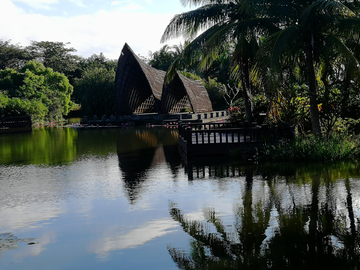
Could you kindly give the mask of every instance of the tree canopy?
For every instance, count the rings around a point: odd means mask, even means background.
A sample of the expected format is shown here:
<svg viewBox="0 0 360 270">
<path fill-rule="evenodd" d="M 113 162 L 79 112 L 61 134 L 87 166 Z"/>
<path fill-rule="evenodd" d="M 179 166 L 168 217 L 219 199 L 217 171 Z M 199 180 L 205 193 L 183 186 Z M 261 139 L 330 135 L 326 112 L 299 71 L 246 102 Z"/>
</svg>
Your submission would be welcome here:
<svg viewBox="0 0 360 270">
<path fill-rule="evenodd" d="M 11 41 L 0 41 L 0 71 L 2 75 L 0 85 L 1 115 L 8 115 L 31 114 L 35 121 L 48 121 L 68 115 L 70 109 L 77 108 L 75 116 L 92 115 L 110 115 L 114 113 L 114 84 L 117 61 L 108 59 L 101 53 L 92 55 L 86 58 L 75 55 L 76 50 L 69 43 L 45 41 L 32 41 L 30 45 L 26 47 L 11 44 Z M 29 88 L 34 89 L 35 95 L 30 95 Z"/>
<path fill-rule="evenodd" d="M 180 55 L 173 63 L 168 72 L 168 79 L 186 58 L 191 62 L 198 61 L 203 69 L 209 69 L 222 56 L 224 51 L 231 52 L 231 65 L 229 71 L 234 84 L 230 87 L 239 87 L 242 91 L 247 121 L 251 121 L 254 108 L 255 96 L 265 94 L 269 102 L 269 110 L 279 109 L 278 96 L 289 90 L 293 93 L 302 89 L 306 95 L 310 114 L 313 134 L 321 134 L 321 120 L 320 110 L 322 104 L 329 104 L 329 91 L 335 88 L 335 82 L 342 93 L 342 104 L 349 100 L 350 87 L 356 87 L 359 76 L 359 37 L 360 32 L 359 5 L 358 1 L 339 0 L 303 0 L 299 1 L 287 0 L 283 1 L 271 0 L 266 1 L 228 0 L 183 0 L 182 4 L 198 6 L 197 9 L 174 16 L 164 31 L 162 41 L 183 35 L 189 43 Z M 285 85 L 291 89 L 280 88 Z"/>
<path fill-rule="evenodd" d="M 50 68 L 45 68 L 44 64 L 34 61 L 29 61 L 25 66 L 18 71 L 11 69 L 0 70 L 0 116 L 26 115 L 30 115 L 33 121 L 48 121 L 61 120 L 63 116 L 67 115 L 75 104 L 70 99 L 73 89 L 65 75 L 54 71 Z"/>
</svg>

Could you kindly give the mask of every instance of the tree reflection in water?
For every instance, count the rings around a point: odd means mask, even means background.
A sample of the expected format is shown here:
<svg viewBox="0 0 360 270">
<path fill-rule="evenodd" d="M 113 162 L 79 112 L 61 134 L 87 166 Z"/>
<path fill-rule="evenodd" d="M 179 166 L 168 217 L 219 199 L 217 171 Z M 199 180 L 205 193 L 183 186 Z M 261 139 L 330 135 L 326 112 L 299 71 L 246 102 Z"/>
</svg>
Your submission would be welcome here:
<svg viewBox="0 0 360 270">
<path fill-rule="evenodd" d="M 351 178 L 351 168 L 345 168 L 341 168 L 309 170 L 295 170 L 285 176 L 281 176 L 268 172 L 263 174 L 264 198 L 257 198 L 260 193 L 254 191 L 252 169 L 245 170 L 245 176 L 240 180 L 245 181 L 242 196 L 242 203 L 236 207 L 234 213 L 235 217 L 233 227 L 225 225 L 216 209 L 210 207 L 203 210 L 206 222 L 190 219 L 179 209 L 175 203 L 170 203 L 170 214 L 173 219 L 181 224 L 183 230 L 192 237 L 189 250 L 168 246 L 169 254 L 180 269 L 360 269 L 360 232 L 359 219 L 355 213 L 360 210 L 354 202 L 352 193 L 352 183 L 355 187 L 353 190 L 358 197 L 360 191 L 357 185 L 357 180 Z M 354 170 L 359 180 L 357 164 Z"/>
</svg>

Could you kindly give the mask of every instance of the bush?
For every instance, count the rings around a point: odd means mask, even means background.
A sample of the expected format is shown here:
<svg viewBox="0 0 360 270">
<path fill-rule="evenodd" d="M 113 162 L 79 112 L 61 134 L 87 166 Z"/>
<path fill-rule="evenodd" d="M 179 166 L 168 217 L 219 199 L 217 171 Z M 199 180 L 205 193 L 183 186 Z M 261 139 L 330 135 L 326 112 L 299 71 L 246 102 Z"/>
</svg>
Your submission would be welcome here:
<svg viewBox="0 0 360 270">
<path fill-rule="evenodd" d="M 276 145 L 266 145 L 263 147 L 261 155 L 263 159 L 281 161 L 330 161 L 360 157 L 360 141 L 359 137 L 347 135 L 336 135 L 334 134 L 327 137 L 313 136 L 307 137 L 303 136 L 291 141 L 285 139 Z"/>
</svg>

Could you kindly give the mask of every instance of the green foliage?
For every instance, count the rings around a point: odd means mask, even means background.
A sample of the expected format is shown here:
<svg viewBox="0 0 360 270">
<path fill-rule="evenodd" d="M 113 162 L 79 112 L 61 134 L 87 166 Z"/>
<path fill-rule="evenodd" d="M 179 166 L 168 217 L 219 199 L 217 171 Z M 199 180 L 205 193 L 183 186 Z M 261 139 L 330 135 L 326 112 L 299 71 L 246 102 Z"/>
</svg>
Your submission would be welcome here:
<svg viewBox="0 0 360 270">
<path fill-rule="evenodd" d="M 181 74 L 190 79 L 194 80 L 198 80 L 202 81 L 203 84 L 208 93 L 210 99 L 212 103 L 213 110 L 222 110 L 227 108 L 227 104 L 224 98 L 223 93 L 221 90 L 225 87 L 224 86 L 223 84 L 218 82 L 216 78 L 214 79 L 210 78 L 209 76 L 207 80 L 205 80 L 201 79 L 201 77 L 195 74 L 189 72 L 183 71 L 181 71 Z"/>
<path fill-rule="evenodd" d="M 306 130 L 309 122 L 315 135 L 322 132 L 320 122 L 327 132 L 331 131 L 338 121 L 338 114 L 345 112 L 345 107 L 351 102 L 350 91 L 358 91 L 359 71 L 359 5 L 346 1 L 323 0 L 313 1 L 201 1 L 183 1 L 184 5 L 194 5 L 200 7 L 181 14 L 175 15 L 165 30 L 162 39 L 164 41 L 181 35 L 190 41 L 170 68 L 167 77 L 169 78 L 176 68 L 188 69 L 195 62 L 200 64 L 203 77 L 219 78 L 220 82 L 240 87 L 247 120 L 250 121 L 253 114 L 254 96 L 261 94 L 268 98 L 271 120 L 276 121 L 292 122 Z M 328 110 L 319 116 L 318 106 L 321 102 L 325 110 L 327 103 L 332 97 L 327 93 L 336 89 L 340 91 L 338 102 L 341 106 L 337 112 Z M 306 97 L 307 107 L 302 106 L 302 101 L 297 99 L 299 92 L 302 99 Z M 223 76 L 225 70 L 230 71 L 235 84 L 227 76 Z M 354 117 L 349 114 L 345 117 Z M 324 89 L 324 93 L 318 95 Z"/>
<path fill-rule="evenodd" d="M 26 48 L 32 56 L 32 59 L 35 59 L 43 64 L 47 68 L 52 68 L 54 71 L 65 74 L 67 77 L 71 77 L 77 68 L 77 64 L 79 60 L 78 56 L 71 54 L 77 50 L 67 46 L 71 43 L 56 42 L 44 41 L 32 41 L 30 46 Z"/>
<path fill-rule="evenodd" d="M 310 129 L 310 119 L 309 102 L 309 98 L 303 95 L 302 91 L 298 89 L 302 87 L 296 87 L 295 90 L 280 90 L 275 93 L 269 103 L 267 118 L 267 123 L 271 125 L 277 125 L 283 123 L 296 126 L 299 132 L 303 133 L 307 133 L 308 129 Z"/>
<path fill-rule="evenodd" d="M 0 76 L 1 106 L 1 115 L 8 115 L 31 114 L 34 121 L 48 121 L 58 119 L 68 114 L 70 110 L 75 108 L 76 104 L 70 101 L 70 97 L 74 91 L 73 100 L 80 104 L 82 109 L 77 113 L 104 115 L 114 114 L 114 84 L 117 61 L 107 59 L 102 53 L 93 55 L 87 58 L 79 57 L 73 54 L 76 50 L 68 45 L 70 43 L 42 41 L 32 41 L 30 46 L 23 48 L 0 40 L 0 65 L 3 64 Z M 25 65 L 24 59 L 35 59 L 40 62 L 32 61 Z M 15 67 L 18 69 L 4 69 L 7 67 Z"/>
<path fill-rule="evenodd" d="M 8 69 L 0 70 L 0 87 L 1 91 L 0 98 L 0 115 L 4 116 L 17 115 L 31 115 L 33 121 L 48 121 L 61 120 L 63 116 L 68 114 L 71 109 L 73 108 L 74 104 L 70 99 L 73 89 L 68 80 L 64 75 L 54 71 L 50 68 L 46 68 L 40 63 L 33 61 L 29 61 L 23 68 L 18 71 Z"/>
<path fill-rule="evenodd" d="M 164 45 L 160 50 L 150 54 L 150 56 L 149 65 L 155 68 L 160 70 L 167 71 L 168 69 L 175 60 L 178 55 L 176 50 L 173 50 L 173 47 L 167 46 L 169 45 Z"/>
<path fill-rule="evenodd" d="M 258 69 L 264 67 L 263 72 L 269 67 L 272 72 L 271 76 L 278 76 L 279 80 L 287 80 L 290 76 L 284 76 L 284 68 L 288 73 L 295 72 L 298 68 L 300 77 L 305 77 L 304 83 L 306 84 L 311 116 L 312 130 L 314 134 L 321 134 L 320 118 L 318 107 L 318 101 L 319 81 L 323 83 L 326 93 L 332 88 L 336 89 L 340 81 L 345 93 L 352 80 L 356 80 L 359 76 L 359 56 L 357 52 L 359 31 L 360 20 L 357 5 L 346 5 L 349 1 L 319 0 L 317 1 L 288 1 L 282 2 L 270 1 L 269 5 L 264 12 L 273 16 L 275 24 L 278 28 L 276 32 L 265 38 L 258 55 Z M 331 117 L 330 121 L 326 121 L 327 129 L 331 129 L 332 123 L 337 120 Z"/>
<path fill-rule="evenodd" d="M 116 70 L 117 66 L 117 61 L 115 60 L 111 60 L 105 57 L 103 53 L 99 53 L 101 54 L 94 54 L 87 58 L 83 58 L 81 57 L 80 56 L 78 65 L 77 76 L 78 78 L 82 76 L 83 72 L 89 68 L 104 68 L 108 70 Z"/>
<path fill-rule="evenodd" d="M 103 67 L 91 66 L 84 70 L 81 78 L 75 79 L 74 88 L 75 88 L 74 95 L 75 99 L 81 106 L 81 110 L 83 115 L 96 115 L 100 116 L 104 115 L 110 116 L 111 114 L 115 114 L 115 69 L 107 69 Z"/>
<path fill-rule="evenodd" d="M 10 40 L 6 41 L 0 40 L 0 69 L 10 68 L 13 69 L 17 70 L 21 68 L 27 62 L 32 59 L 32 58 L 28 51 L 20 46 L 16 44 L 16 45 L 10 43 Z"/>
<path fill-rule="evenodd" d="M 210 101 L 211 99 L 213 109 L 216 110 L 223 110 L 227 108 L 228 107 L 223 95 L 223 93 L 221 90 L 224 86 L 222 83 L 218 82 L 216 78 L 212 80 L 209 76 L 208 78 L 204 83 L 204 85 L 209 95 Z"/>
<path fill-rule="evenodd" d="M 246 118 L 250 123 L 252 120 L 252 106 L 251 97 L 255 92 L 257 82 L 252 77 L 251 72 L 255 66 L 255 56 L 259 47 L 259 37 L 275 28 L 269 16 L 262 16 L 258 10 L 263 4 L 256 1 L 186 1 L 183 3 L 199 5 L 200 7 L 191 11 L 176 15 L 174 17 L 166 28 L 162 37 L 162 41 L 182 35 L 188 40 L 191 41 L 180 56 L 192 63 L 197 62 L 202 70 L 210 70 L 214 68 L 222 71 L 210 73 L 219 78 L 221 82 L 226 84 L 235 85 L 241 90 L 244 104 Z M 182 62 L 177 60 L 167 74 L 173 73 L 173 69 L 177 68 L 176 64 Z M 229 80 L 230 73 L 236 81 L 234 83 Z"/>
<path fill-rule="evenodd" d="M 73 116 L 96 115 L 100 116 L 105 115 L 109 116 L 115 113 L 115 103 L 114 99 L 115 93 L 115 77 L 117 65 L 117 61 L 108 59 L 101 53 L 99 55 L 95 54 L 87 58 L 80 58 L 80 59 L 76 73 L 76 78 L 73 79 L 74 91 L 73 98 L 76 103 L 80 104 L 80 109 L 72 114 Z"/>
<path fill-rule="evenodd" d="M 241 107 L 237 106 L 238 107 L 231 107 L 228 109 L 229 115 L 229 121 L 232 123 L 244 122 L 245 120 L 245 115 Z"/>
<path fill-rule="evenodd" d="M 283 140 L 277 145 L 265 145 L 262 151 L 263 157 L 264 159 L 276 161 L 332 161 L 359 157 L 360 153 L 360 138 L 342 134 L 333 134 L 327 137 L 312 136 L 308 137 L 297 137 L 294 141 Z"/>
</svg>

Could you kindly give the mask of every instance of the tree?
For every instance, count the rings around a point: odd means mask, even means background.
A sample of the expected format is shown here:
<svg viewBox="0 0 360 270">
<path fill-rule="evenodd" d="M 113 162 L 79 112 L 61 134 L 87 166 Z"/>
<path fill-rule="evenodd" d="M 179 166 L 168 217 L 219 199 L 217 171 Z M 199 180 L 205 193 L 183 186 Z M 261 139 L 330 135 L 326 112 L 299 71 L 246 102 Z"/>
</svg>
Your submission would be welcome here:
<svg viewBox="0 0 360 270">
<path fill-rule="evenodd" d="M 77 102 L 81 105 L 82 114 L 87 115 L 108 115 L 115 114 L 115 73 L 116 75 L 115 69 L 107 69 L 103 67 L 91 66 L 83 70 L 81 78 L 75 79 L 74 86 L 74 97 Z"/>
<path fill-rule="evenodd" d="M 79 61 L 79 57 L 72 54 L 77 51 L 72 47 L 68 48 L 70 43 L 57 42 L 43 41 L 32 41 L 30 46 L 26 48 L 30 53 L 32 55 L 32 59 L 42 63 L 45 67 L 50 68 L 57 72 L 63 73 L 68 77 L 72 76 L 77 67 L 77 62 Z"/>
<path fill-rule="evenodd" d="M 160 70 L 167 71 L 168 69 L 175 60 L 178 55 L 175 51 L 171 49 L 173 48 L 167 45 L 164 45 L 160 50 L 153 53 L 150 52 L 150 56 L 149 65 L 155 68 Z"/>
<path fill-rule="evenodd" d="M 65 75 L 55 72 L 49 68 L 45 68 L 42 64 L 35 61 L 29 61 L 23 68 L 18 71 L 10 69 L 0 70 L 0 112 L 1 116 L 20 115 L 26 114 L 32 116 L 32 121 L 48 121 L 61 120 L 63 116 L 68 114 L 75 104 L 70 100 L 73 89 Z"/>
<path fill-rule="evenodd" d="M 78 67 L 80 70 L 80 77 L 79 75 L 80 78 L 82 74 L 81 72 L 89 68 L 96 68 L 94 67 L 100 68 L 104 68 L 108 70 L 116 70 L 117 66 L 117 60 L 111 60 L 105 57 L 103 53 L 98 54 L 92 54 L 90 57 L 86 58 L 79 57 Z"/>
<path fill-rule="evenodd" d="M 24 66 L 30 59 L 31 61 L 31 56 L 25 49 L 18 45 L 19 44 L 14 45 L 10 43 L 10 40 L 6 41 L 0 40 L 0 69 L 10 68 L 13 69 L 17 70 Z"/>
<path fill-rule="evenodd" d="M 319 0 L 315 1 L 310 0 L 296 1 L 287 0 L 279 2 L 275 1 L 269 1 L 265 16 L 274 18 L 278 27 L 278 31 L 267 38 L 261 48 L 259 55 L 262 64 L 258 66 L 260 68 L 266 65 L 271 67 L 276 73 L 280 73 L 281 67 L 291 65 L 294 69 L 299 68 L 303 70 L 307 80 L 308 95 L 310 103 L 310 109 L 313 134 L 321 134 L 320 120 L 318 106 L 318 88 L 316 76 L 316 70 L 323 59 L 332 60 L 330 64 L 333 64 L 335 59 L 341 61 L 343 65 L 354 68 L 358 73 L 358 61 L 355 55 L 352 47 L 347 46 L 348 43 L 358 43 L 360 30 L 360 21 L 357 14 L 358 5 L 357 1 L 350 2 L 350 1 Z"/>
<path fill-rule="evenodd" d="M 252 106 L 250 97 L 255 87 L 251 79 L 251 71 L 254 64 L 254 58 L 258 49 L 259 35 L 265 33 L 270 33 L 275 30 L 272 19 L 258 16 L 258 6 L 263 1 L 251 1 L 203 0 L 183 0 L 183 4 L 203 5 L 197 9 L 177 15 L 173 18 L 165 30 L 162 37 L 162 41 L 182 35 L 191 41 L 180 57 L 188 59 L 201 59 L 200 65 L 205 69 L 209 67 L 224 51 L 231 50 L 233 53 L 232 61 L 233 65 L 232 69 L 236 79 L 241 83 L 239 86 L 242 90 L 245 107 L 246 118 L 250 123 L 252 120 Z M 175 69 L 180 60 L 174 62 L 173 69 Z M 173 74 L 173 70 L 169 70 L 169 77 Z M 203 31 L 200 35 L 194 38 L 200 31 Z"/>
<path fill-rule="evenodd" d="M 94 54 L 87 58 L 80 58 L 76 76 L 73 83 L 74 87 L 74 95 L 73 95 L 75 102 L 81 105 L 81 109 L 77 112 L 83 115 L 109 115 L 114 114 L 115 106 L 114 102 L 115 88 L 115 77 L 117 65 L 117 61 L 108 59 L 104 56 L 103 52 L 99 54 Z"/>
</svg>

